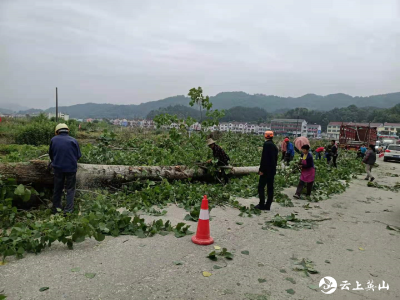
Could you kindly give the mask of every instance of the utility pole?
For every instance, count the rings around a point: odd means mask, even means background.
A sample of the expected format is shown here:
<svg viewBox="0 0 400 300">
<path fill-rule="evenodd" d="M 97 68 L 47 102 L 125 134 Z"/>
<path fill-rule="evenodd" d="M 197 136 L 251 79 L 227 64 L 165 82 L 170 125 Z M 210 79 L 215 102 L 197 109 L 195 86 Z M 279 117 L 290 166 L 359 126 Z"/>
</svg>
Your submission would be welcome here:
<svg viewBox="0 0 400 300">
<path fill-rule="evenodd" d="M 298 135 L 298 127 L 299 115 L 297 116 L 296 131 L 296 138 Z M 301 135 L 301 129 L 300 131 L 300 137 Z"/>
<path fill-rule="evenodd" d="M 56 86 L 56 122 L 58 122 L 58 89 Z"/>
</svg>

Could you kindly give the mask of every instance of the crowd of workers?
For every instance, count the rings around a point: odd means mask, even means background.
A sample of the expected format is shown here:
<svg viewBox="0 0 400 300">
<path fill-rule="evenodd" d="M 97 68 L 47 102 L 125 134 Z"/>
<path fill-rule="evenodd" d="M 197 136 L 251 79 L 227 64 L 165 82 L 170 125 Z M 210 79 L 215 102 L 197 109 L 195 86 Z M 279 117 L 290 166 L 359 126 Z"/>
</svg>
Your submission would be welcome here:
<svg viewBox="0 0 400 300">
<path fill-rule="evenodd" d="M 310 147 L 309 143 L 300 144 L 298 148 L 291 142 L 289 137 L 285 137 L 281 145 L 279 150 L 273 141 L 274 135 L 273 131 L 266 131 L 264 135 L 265 139 L 262 152 L 259 170 L 259 181 L 258 185 L 259 203 L 255 208 L 262 210 L 270 210 L 274 195 L 274 183 L 279 156 L 281 150 L 281 160 L 284 165 L 288 166 L 294 158 L 296 152 L 300 154 L 300 158 L 296 165 L 301 172 L 299 182 L 295 193 L 294 198 L 300 199 L 303 188 L 306 187 L 306 196 L 310 196 L 312 191 L 315 178 L 315 174 L 314 157 Z M 65 124 L 58 124 L 55 130 L 55 135 L 50 142 L 49 154 L 51 161 L 51 167 L 54 172 L 53 214 L 58 213 L 62 211 L 61 200 L 64 188 L 66 192 L 66 205 L 64 209 L 64 213 L 70 213 L 73 211 L 76 186 L 77 163 L 81 156 L 81 152 L 78 142 L 73 138 L 69 136 L 69 127 Z M 226 152 L 211 138 L 207 140 L 207 144 L 211 149 L 214 157 L 217 161 L 218 172 L 216 177 L 222 184 L 227 184 L 229 179 L 223 167 L 229 166 L 230 159 Z M 321 159 L 323 152 L 328 164 L 337 168 L 338 146 L 333 139 L 327 147 L 318 147 L 314 150 L 316 159 Z M 364 144 L 360 149 L 358 157 L 362 157 L 367 174 L 366 180 L 375 180 L 371 172 L 376 160 L 375 146 L 370 145 L 368 151 Z M 265 199 L 265 187 L 267 187 L 267 199 Z M 207 163 L 211 163 L 210 159 Z"/>
</svg>

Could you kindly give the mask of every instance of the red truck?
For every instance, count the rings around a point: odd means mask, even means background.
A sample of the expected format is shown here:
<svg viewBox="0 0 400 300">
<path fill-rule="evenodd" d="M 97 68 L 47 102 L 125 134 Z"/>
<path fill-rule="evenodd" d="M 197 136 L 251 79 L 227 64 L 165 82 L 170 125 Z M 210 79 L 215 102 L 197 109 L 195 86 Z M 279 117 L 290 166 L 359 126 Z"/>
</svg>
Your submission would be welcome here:
<svg viewBox="0 0 400 300">
<path fill-rule="evenodd" d="M 349 150 L 358 150 L 364 143 L 368 148 L 368 145 L 376 145 L 377 137 L 377 127 L 353 124 L 345 124 L 347 125 L 342 124 L 340 130 L 339 142 L 341 148 L 345 148 Z"/>
</svg>

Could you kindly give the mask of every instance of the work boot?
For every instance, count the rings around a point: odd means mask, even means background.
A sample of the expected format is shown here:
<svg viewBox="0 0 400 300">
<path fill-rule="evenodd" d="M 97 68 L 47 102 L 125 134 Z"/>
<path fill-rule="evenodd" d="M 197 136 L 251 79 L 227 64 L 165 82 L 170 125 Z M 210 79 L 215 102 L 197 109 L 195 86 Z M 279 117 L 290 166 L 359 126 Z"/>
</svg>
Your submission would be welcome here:
<svg viewBox="0 0 400 300">
<path fill-rule="evenodd" d="M 375 178 L 373 176 L 370 180 L 370 182 L 373 182 Z"/>
<path fill-rule="evenodd" d="M 254 207 L 255 209 L 264 210 L 270 210 L 266 208 L 265 204 L 260 204 L 262 203 L 259 204 Z"/>
</svg>

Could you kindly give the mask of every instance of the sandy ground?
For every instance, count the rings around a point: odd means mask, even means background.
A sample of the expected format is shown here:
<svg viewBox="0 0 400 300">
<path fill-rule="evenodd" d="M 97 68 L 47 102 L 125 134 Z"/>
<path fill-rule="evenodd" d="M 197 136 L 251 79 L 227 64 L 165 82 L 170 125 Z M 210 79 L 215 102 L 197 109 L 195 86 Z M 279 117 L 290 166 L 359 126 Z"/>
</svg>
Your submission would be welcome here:
<svg viewBox="0 0 400 300">
<path fill-rule="evenodd" d="M 293 201 L 296 207 L 285 208 L 273 203 L 273 210 L 251 218 L 238 216 L 239 211 L 231 208 L 217 208 L 212 211 L 211 232 L 216 244 L 234 253 L 234 260 L 214 262 L 205 257 L 213 250 L 214 246 L 199 246 L 192 243 L 189 236 L 179 239 L 171 235 L 142 239 L 132 236 L 108 237 L 103 243 L 90 240 L 75 245 L 73 252 L 61 245 L 56 245 L 38 255 L 29 255 L 21 260 L 10 259 L 6 264 L 0 267 L 0 290 L 8 296 L 7 300 L 27 299 L 255 299 L 400 299 L 400 233 L 386 229 L 387 225 L 400 226 L 400 194 L 367 187 L 362 175 L 352 182 L 346 192 L 319 203 L 310 203 L 311 209 L 307 210 L 301 207 L 308 202 L 300 200 Z M 284 216 L 296 212 L 298 218 L 307 219 L 332 218 L 318 223 L 318 228 L 295 230 L 291 229 L 263 230 L 264 223 L 277 213 Z M 391 177 L 383 174 L 388 172 L 400 175 L 400 164 L 379 162 L 381 166 L 374 170 L 378 183 L 392 185 L 400 181 L 400 177 Z M 332 295 L 324 295 L 319 288 L 315 290 L 309 288 L 310 284 L 318 286 L 321 279 L 328 275 L 336 279 L 338 288 Z M 294 271 L 295 259 L 307 258 L 315 263 L 315 269 L 320 273 L 305 276 L 303 272 Z M 181 222 L 186 212 L 172 205 L 164 218 L 176 223 Z M 342 280 L 351 283 L 349 290 L 341 290 Z M 365 289 L 371 279 L 376 287 L 374 291 Z M 240 200 L 246 204 L 257 203 L 257 198 Z M 377 288 L 383 281 L 389 285 L 389 290 Z M 93 279 L 85 277 L 85 273 L 96 273 Z M 213 273 L 210 277 L 204 277 L 202 271 Z M 357 287 L 357 280 L 364 290 L 352 290 Z M 49 287 L 48 291 L 40 292 L 40 287 Z M 175 265 L 173 261 L 181 261 L 183 265 Z M 71 272 L 72 268 L 80 268 L 79 272 Z M 292 197 L 293 188 L 286 191 Z M 288 293 L 289 288 L 294 290 L 294 295 Z M 214 270 L 214 264 L 223 267 Z M 245 250 L 249 251 L 249 255 L 241 254 Z M 197 224 L 193 223 L 192 230 L 196 229 Z M 244 222 L 240 226 L 235 222 Z M 293 283 L 286 278 L 292 278 Z"/>
</svg>

